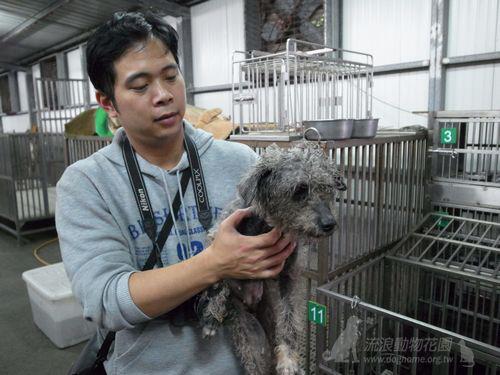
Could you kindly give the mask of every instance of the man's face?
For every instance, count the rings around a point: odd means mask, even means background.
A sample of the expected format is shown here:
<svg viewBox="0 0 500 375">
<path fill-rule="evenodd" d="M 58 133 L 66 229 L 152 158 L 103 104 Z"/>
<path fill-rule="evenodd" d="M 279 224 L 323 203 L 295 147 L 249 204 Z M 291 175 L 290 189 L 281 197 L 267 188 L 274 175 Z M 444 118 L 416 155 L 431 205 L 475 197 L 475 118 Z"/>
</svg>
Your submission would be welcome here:
<svg viewBox="0 0 500 375">
<path fill-rule="evenodd" d="M 123 126 L 132 142 L 141 144 L 145 146 L 161 144 L 165 139 L 183 135 L 182 128 L 182 121 L 185 111 L 185 83 L 173 56 L 157 38 L 150 38 L 145 42 L 137 44 L 131 48 L 114 63 L 115 75 L 115 82 L 114 89 L 116 106 L 108 99 L 100 102 L 105 108 L 110 116 L 117 119 L 119 124 Z"/>
</svg>

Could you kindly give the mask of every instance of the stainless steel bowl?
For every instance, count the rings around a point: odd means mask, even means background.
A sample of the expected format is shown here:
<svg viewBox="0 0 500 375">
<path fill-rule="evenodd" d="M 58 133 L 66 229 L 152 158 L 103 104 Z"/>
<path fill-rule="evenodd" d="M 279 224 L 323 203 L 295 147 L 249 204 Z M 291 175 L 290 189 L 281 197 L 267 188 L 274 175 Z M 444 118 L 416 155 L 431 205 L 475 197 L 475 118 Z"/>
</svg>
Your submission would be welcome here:
<svg viewBox="0 0 500 375">
<path fill-rule="evenodd" d="M 335 120 L 316 120 L 304 121 L 303 123 L 306 129 L 303 136 L 308 140 L 318 140 L 318 134 L 319 136 L 319 140 L 341 140 L 350 138 L 353 130 L 353 119 L 337 119 Z"/>
<path fill-rule="evenodd" d="M 358 119 L 354 120 L 352 138 L 374 138 L 377 132 L 379 119 Z"/>
</svg>

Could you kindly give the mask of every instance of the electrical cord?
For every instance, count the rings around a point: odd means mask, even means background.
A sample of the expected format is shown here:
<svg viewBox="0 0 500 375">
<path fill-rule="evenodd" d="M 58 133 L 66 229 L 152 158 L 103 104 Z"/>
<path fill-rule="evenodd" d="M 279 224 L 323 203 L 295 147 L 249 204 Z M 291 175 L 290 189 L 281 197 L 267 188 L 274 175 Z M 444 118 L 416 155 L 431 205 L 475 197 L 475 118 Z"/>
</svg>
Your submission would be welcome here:
<svg viewBox="0 0 500 375">
<path fill-rule="evenodd" d="M 43 243 L 37 247 L 33 250 L 33 255 L 41 264 L 46 266 L 49 265 L 50 265 L 50 263 L 46 261 L 38 255 L 38 251 L 44 247 L 48 245 L 57 241 L 58 241 L 58 237 L 55 238 L 50 240 L 49 240 Z"/>
</svg>

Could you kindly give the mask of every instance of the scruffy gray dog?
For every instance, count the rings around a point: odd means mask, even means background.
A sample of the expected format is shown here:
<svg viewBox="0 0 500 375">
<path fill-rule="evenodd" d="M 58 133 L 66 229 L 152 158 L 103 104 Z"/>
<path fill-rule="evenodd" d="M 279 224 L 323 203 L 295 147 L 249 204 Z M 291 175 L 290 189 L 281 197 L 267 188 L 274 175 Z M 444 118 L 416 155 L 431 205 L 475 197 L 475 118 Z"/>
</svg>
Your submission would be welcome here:
<svg viewBox="0 0 500 375">
<path fill-rule="evenodd" d="M 268 375 L 274 373 L 281 375 L 304 374 L 299 365 L 299 335 L 305 328 L 305 291 L 300 276 L 311 239 L 328 236 L 334 231 L 336 224 L 333 214 L 336 190 L 344 191 L 346 187 L 333 162 L 329 160 L 317 146 L 307 144 L 287 150 L 271 145 L 250 172 L 243 178 L 238 187 L 239 196 L 224 212 L 219 222 L 237 209 L 251 207 L 254 215 L 243 220 L 238 229 L 243 235 L 258 235 L 269 231 L 275 226 L 286 232 L 294 234 L 297 239 L 297 248 L 285 262 L 285 266 L 277 279 L 255 280 L 224 280 L 203 292 L 198 305 L 198 314 L 203 327 L 203 337 L 212 337 L 220 325 L 226 322 L 230 324 L 235 349 L 247 374 L 252 375 Z M 215 225 L 208 237 L 213 239 L 219 225 Z"/>
</svg>

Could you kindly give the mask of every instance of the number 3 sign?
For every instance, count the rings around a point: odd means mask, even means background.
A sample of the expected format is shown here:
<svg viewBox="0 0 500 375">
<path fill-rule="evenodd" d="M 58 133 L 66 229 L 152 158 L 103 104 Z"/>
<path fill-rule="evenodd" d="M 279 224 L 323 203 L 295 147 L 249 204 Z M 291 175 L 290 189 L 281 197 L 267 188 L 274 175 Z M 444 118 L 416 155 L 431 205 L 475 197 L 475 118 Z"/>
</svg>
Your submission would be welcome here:
<svg viewBox="0 0 500 375">
<path fill-rule="evenodd" d="M 456 128 L 443 128 L 442 127 L 440 136 L 442 145 L 443 144 L 455 144 L 457 139 L 457 132 Z"/>
</svg>

